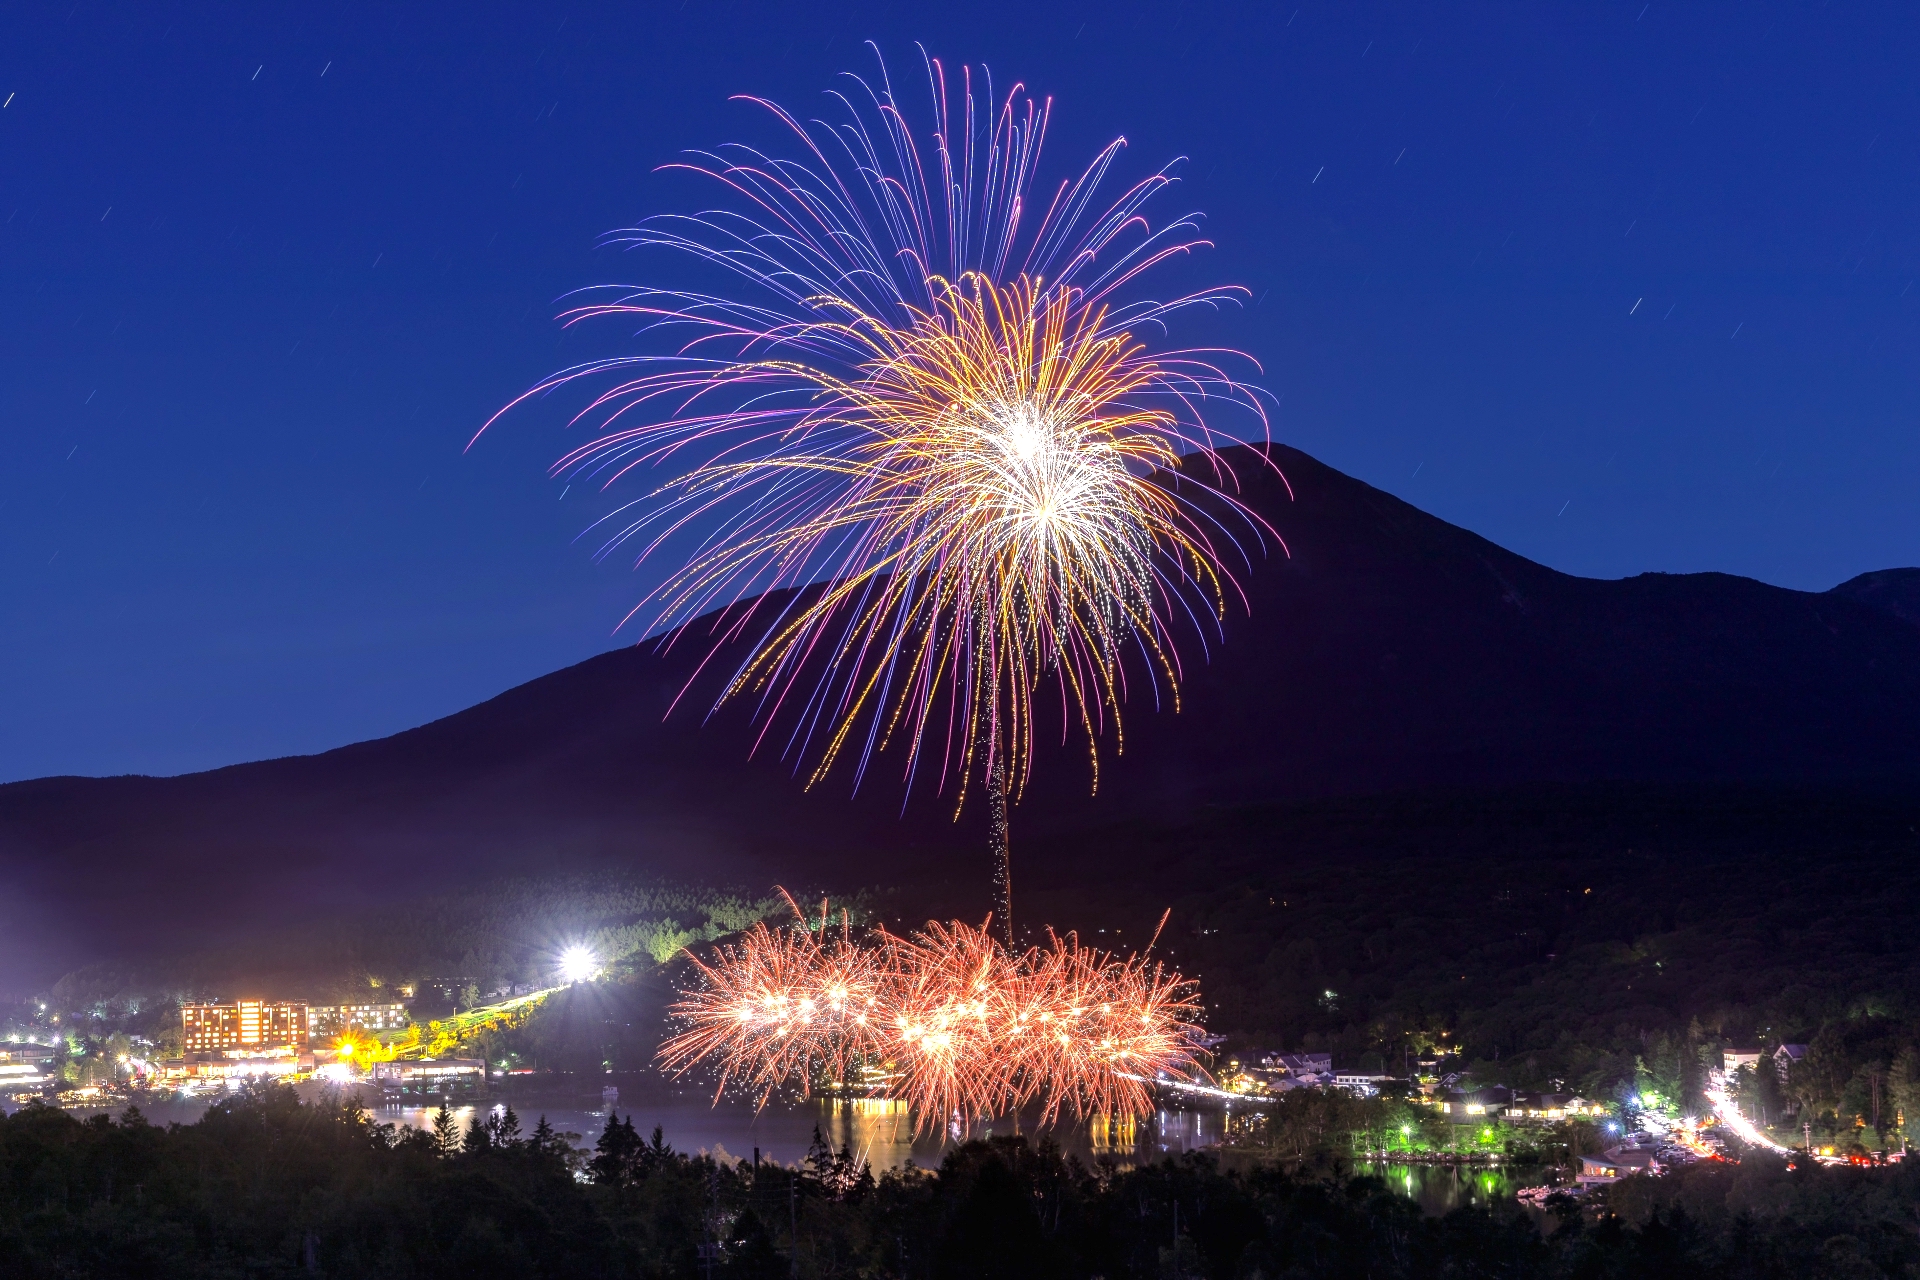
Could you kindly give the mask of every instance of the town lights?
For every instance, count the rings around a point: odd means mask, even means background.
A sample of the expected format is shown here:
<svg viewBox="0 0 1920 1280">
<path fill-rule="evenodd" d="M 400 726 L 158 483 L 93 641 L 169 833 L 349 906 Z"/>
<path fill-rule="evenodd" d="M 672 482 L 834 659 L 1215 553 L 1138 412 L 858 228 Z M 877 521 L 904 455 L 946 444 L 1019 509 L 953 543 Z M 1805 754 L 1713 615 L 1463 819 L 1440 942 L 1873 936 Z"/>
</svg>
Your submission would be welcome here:
<svg viewBox="0 0 1920 1280">
<path fill-rule="evenodd" d="M 566 948 L 559 957 L 559 973 L 563 982 L 576 983 L 592 979 L 597 971 L 597 961 L 592 951 L 584 945 L 575 944 Z"/>
</svg>

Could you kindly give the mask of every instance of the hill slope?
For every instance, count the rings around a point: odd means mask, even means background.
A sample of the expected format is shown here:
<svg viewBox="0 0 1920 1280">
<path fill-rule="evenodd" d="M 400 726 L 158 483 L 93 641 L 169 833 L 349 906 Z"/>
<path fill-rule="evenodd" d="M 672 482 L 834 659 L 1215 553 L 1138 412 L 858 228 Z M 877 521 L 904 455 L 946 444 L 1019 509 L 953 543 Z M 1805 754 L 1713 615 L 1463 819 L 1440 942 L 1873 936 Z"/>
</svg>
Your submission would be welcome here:
<svg viewBox="0 0 1920 1280">
<path fill-rule="evenodd" d="M 1191 646 L 1181 715 L 1130 705 L 1125 755 L 1104 764 L 1100 796 L 1089 798 L 1085 755 L 1070 747 L 1044 758 L 1014 822 L 1026 860 L 1117 819 L 1177 820 L 1204 807 L 1423 788 L 1483 789 L 1557 780 L 1906 783 L 1920 775 L 1920 629 L 1903 616 L 1907 579 L 1882 573 L 1824 594 L 1794 592 L 1723 574 L 1646 575 L 1614 582 L 1571 577 L 1526 560 L 1282 446 L 1272 449 L 1293 491 L 1246 451 L 1234 451 L 1248 502 L 1284 534 L 1291 555 L 1258 560 L 1243 576 L 1252 616 L 1229 613 L 1225 641 L 1202 663 Z M 663 714 L 704 650 L 691 643 L 663 655 L 650 647 L 608 653 L 416 730 L 318 755 L 253 763 L 180 778 L 48 778 L 0 788 L 0 990 L 40 983 L 85 957 L 176 940 L 193 929 L 228 935 L 452 876 L 622 860 L 671 877 L 796 883 L 969 874 L 980 847 L 977 805 L 956 825 L 948 800 L 920 794 L 904 809 L 884 763 L 851 803 L 845 778 L 806 792 L 771 753 L 749 762 L 745 715 Z"/>
</svg>

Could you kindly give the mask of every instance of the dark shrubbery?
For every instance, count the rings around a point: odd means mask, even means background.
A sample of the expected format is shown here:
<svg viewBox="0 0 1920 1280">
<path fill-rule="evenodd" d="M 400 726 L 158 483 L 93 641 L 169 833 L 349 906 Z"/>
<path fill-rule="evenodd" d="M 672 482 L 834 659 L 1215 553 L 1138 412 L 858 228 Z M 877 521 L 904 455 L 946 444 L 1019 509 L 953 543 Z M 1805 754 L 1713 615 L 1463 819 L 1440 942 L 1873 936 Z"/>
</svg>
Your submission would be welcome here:
<svg viewBox="0 0 1920 1280">
<path fill-rule="evenodd" d="M 286 1089 L 267 1088 L 220 1103 L 197 1125 L 155 1128 L 131 1112 L 118 1123 L 31 1106 L 0 1123 L 0 1273 L 7 1276 L 250 1277 L 752 1277 L 1219 1277 L 1635 1276 L 1909 1276 L 1920 1270 L 1920 1170 L 1896 1169 L 1789 1170 L 1773 1160 L 1704 1168 L 1612 1189 L 1612 1213 L 1564 1205 L 1545 1217 L 1511 1207 L 1429 1217 L 1376 1180 L 1315 1177 L 1271 1167 L 1230 1174 L 1204 1154 L 1137 1169 L 1087 1168 L 1045 1140 L 1001 1139 L 954 1148 L 936 1172 L 908 1169 L 873 1178 L 851 1155 L 820 1145 L 797 1170 L 678 1154 L 657 1130 L 643 1138 L 629 1117 L 610 1122 L 590 1160 L 571 1151 L 542 1123 L 526 1134 L 506 1115 L 462 1139 L 377 1125 L 349 1105 L 302 1106 Z"/>
</svg>

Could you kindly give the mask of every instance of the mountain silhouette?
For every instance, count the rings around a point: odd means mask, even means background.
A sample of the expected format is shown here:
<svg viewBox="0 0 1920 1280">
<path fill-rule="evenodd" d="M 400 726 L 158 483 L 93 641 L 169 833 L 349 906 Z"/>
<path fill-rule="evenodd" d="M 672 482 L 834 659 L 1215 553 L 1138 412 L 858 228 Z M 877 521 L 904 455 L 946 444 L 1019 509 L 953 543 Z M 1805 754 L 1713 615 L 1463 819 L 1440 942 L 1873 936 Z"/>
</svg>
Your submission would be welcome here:
<svg viewBox="0 0 1920 1280">
<path fill-rule="evenodd" d="M 1202 810 L 1295 798 L 1594 781 L 1910 785 L 1920 769 L 1920 569 L 1868 573 L 1824 594 L 1793 591 L 1726 574 L 1645 574 L 1617 581 L 1573 577 L 1536 564 L 1283 446 L 1270 447 L 1271 467 L 1250 448 L 1228 450 L 1245 502 L 1286 539 L 1234 570 L 1249 607 L 1229 599 L 1222 640 L 1182 644 L 1185 673 L 1178 714 L 1136 687 L 1125 708 L 1125 752 L 1107 737 L 1096 795 L 1083 744 L 1040 750 L 1031 784 L 1014 813 L 1016 866 L 1118 821 L 1177 822 Z M 225 939 L 343 908 L 415 894 L 438 881 L 620 862 L 676 879 L 845 886 L 985 872 L 980 805 L 954 818 L 953 794 L 922 785 L 903 803 L 896 753 L 879 755 L 856 795 L 845 771 L 809 789 L 775 743 L 753 754 L 749 708 L 730 706 L 709 719 L 711 673 L 667 716 L 711 645 L 698 622 L 668 650 L 653 643 L 606 653 L 414 730 L 316 755 L 255 762 L 182 777 L 49 778 L 0 786 L 0 990 L 26 991 L 85 959 Z"/>
<path fill-rule="evenodd" d="M 1831 594 L 1850 598 L 1895 615 L 1912 624 L 1920 627 L 1920 568 L 1899 568 L 1863 573 L 1832 589 Z"/>
</svg>

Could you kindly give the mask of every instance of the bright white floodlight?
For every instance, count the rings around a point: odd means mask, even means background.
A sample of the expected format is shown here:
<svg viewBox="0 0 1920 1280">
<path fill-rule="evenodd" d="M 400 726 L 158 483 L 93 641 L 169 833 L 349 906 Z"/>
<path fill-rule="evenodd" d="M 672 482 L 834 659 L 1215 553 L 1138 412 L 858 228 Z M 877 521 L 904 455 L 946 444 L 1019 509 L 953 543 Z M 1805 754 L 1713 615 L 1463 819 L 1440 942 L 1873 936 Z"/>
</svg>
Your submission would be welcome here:
<svg viewBox="0 0 1920 1280">
<path fill-rule="evenodd" d="M 597 961 L 592 951 L 585 946 L 576 944 L 565 949 L 559 958 L 559 971 L 561 979 L 568 984 L 590 980 L 597 970 Z"/>
</svg>

